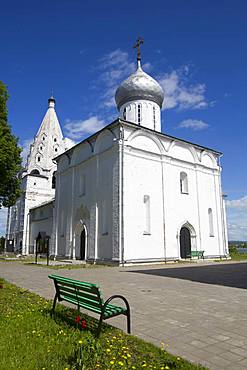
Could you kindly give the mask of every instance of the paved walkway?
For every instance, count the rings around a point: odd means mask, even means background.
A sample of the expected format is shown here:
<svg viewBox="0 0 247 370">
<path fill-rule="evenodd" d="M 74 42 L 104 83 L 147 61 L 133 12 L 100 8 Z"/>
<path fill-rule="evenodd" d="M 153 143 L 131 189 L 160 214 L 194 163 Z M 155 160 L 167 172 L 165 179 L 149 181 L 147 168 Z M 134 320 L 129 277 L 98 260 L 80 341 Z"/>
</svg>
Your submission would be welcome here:
<svg viewBox="0 0 247 370">
<path fill-rule="evenodd" d="M 162 341 L 168 345 L 168 351 L 194 362 L 198 362 L 214 370 L 224 370 L 228 369 L 241 370 L 247 369 L 247 263 L 232 263 L 232 262 L 167 265 L 117 268 L 119 267 L 101 267 L 93 269 L 54 270 L 11 262 L 5 263 L 0 261 L 0 276 L 11 282 L 35 292 L 46 298 L 54 298 L 54 289 L 51 281 L 47 279 L 47 275 L 53 272 L 57 274 L 81 280 L 93 282 L 100 284 L 105 298 L 116 293 L 123 294 L 130 302 L 132 313 L 132 333 L 159 346 Z M 109 320 L 109 322 L 125 330 L 126 323 L 124 318 L 119 317 Z"/>
</svg>

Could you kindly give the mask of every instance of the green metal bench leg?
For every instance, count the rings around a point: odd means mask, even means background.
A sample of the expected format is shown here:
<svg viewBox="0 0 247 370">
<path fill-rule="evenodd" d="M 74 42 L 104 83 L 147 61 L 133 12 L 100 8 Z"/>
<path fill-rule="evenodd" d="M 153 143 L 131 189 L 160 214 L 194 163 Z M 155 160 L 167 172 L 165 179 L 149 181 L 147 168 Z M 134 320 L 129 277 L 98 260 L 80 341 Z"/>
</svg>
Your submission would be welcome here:
<svg viewBox="0 0 247 370">
<path fill-rule="evenodd" d="M 129 304 L 127 300 L 124 296 L 120 295 L 114 295 L 109 298 L 108 298 L 103 307 L 102 311 L 102 315 L 104 315 L 104 312 L 107 306 L 112 299 L 119 298 L 123 300 L 126 306 L 126 314 L 125 314 L 127 318 L 127 330 L 128 334 L 131 334 L 131 330 L 130 313 L 130 308 Z"/>
<path fill-rule="evenodd" d="M 131 334 L 131 329 L 130 316 L 130 312 L 128 309 L 127 316 L 127 330 L 128 334 Z"/>
<path fill-rule="evenodd" d="M 103 314 L 101 314 L 100 317 L 98 327 L 96 333 L 96 337 L 98 338 L 100 334 L 103 320 Z"/>
<path fill-rule="evenodd" d="M 54 314 L 56 303 L 58 296 L 58 294 L 56 293 L 54 298 L 52 310 L 51 312 L 51 316 L 55 315 Z"/>
</svg>

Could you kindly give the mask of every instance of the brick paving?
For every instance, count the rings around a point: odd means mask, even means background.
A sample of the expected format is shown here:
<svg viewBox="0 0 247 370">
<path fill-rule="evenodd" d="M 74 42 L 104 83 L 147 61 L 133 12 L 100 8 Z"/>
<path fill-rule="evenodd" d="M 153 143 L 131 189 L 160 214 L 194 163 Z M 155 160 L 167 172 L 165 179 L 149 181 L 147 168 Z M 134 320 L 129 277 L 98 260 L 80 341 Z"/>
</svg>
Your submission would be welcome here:
<svg viewBox="0 0 247 370">
<path fill-rule="evenodd" d="M 171 353 L 181 356 L 193 362 L 200 363 L 213 370 L 223 370 L 227 369 L 242 370 L 247 369 L 247 263 L 237 263 L 229 262 L 168 265 L 124 267 L 102 267 L 89 269 L 57 270 L 11 262 L 0 262 L 0 276 L 13 283 L 37 293 L 46 298 L 54 298 L 54 289 L 52 283 L 46 276 L 51 273 L 99 284 L 105 298 L 116 293 L 124 295 L 130 301 L 132 316 L 132 334 L 160 346 L 163 341 Z M 110 319 L 108 322 L 126 331 L 126 322 L 124 317 Z"/>
</svg>

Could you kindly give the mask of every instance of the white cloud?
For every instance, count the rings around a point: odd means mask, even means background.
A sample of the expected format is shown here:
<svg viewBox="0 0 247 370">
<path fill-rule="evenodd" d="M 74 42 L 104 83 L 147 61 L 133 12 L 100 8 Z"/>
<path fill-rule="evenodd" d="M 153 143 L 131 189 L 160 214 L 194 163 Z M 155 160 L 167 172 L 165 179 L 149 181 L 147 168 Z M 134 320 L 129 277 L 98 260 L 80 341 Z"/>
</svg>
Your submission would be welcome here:
<svg viewBox="0 0 247 370">
<path fill-rule="evenodd" d="M 197 83 L 193 82 L 190 70 L 191 66 L 185 65 L 177 69 L 173 69 L 170 73 L 161 72 L 157 79 L 162 87 L 165 95 L 164 102 L 162 109 L 169 109 L 192 110 L 205 108 L 214 104 L 212 101 L 208 102 L 205 96 L 206 90 L 206 85 L 202 83 Z M 132 74 L 136 68 L 136 64 L 127 52 L 117 49 L 107 54 L 102 58 L 99 61 L 97 69 L 100 73 L 96 84 L 97 88 L 100 88 L 99 99 L 101 107 L 110 109 L 116 107 L 115 100 L 115 93 L 120 83 Z M 146 72 L 150 72 L 154 68 L 149 62 L 143 63 L 143 68 Z"/>
<path fill-rule="evenodd" d="M 77 144 L 74 140 L 72 140 L 69 138 L 65 137 L 64 140 L 65 146 L 65 150 L 67 150 L 71 148 Z"/>
<path fill-rule="evenodd" d="M 209 127 L 209 124 L 208 124 L 201 120 L 191 119 L 186 119 L 179 123 L 177 127 L 180 128 L 187 128 L 191 129 L 195 131 L 197 131 L 205 129 Z"/>
<path fill-rule="evenodd" d="M 98 131 L 103 128 L 105 124 L 103 120 L 99 119 L 97 116 L 93 116 L 85 120 L 71 120 L 67 119 L 65 124 L 64 126 L 66 133 L 66 134 L 69 138 L 73 140 L 77 140 L 82 139 L 85 135 L 92 134 Z"/>
<path fill-rule="evenodd" d="M 0 211 L 0 236 L 5 236 L 6 230 L 7 213 L 7 208 L 1 208 Z"/>
<path fill-rule="evenodd" d="M 164 100 L 163 109 L 170 109 L 174 108 L 183 109 L 199 109 L 207 107 L 209 105 L 205 97 L 206 85 L 201 83 L 193 84 L 190 83 L 189 72 L 189 66 L 185 66 L 177 70 L 173 70 L 172 72 L 161 75 L 159 79 L 159 82 L 163 89 L 165 95 Z"/>
<path fill-rule="evenodd" d="M 30 145 L 32 144 L 34 140 L 33 138 L 30 138 L 25 140 L 21 143 L 22 151 L 21 155 L 22 159 L 22 165 L 24 166 L 26 165 L 27 157 L 29 153 L 30 149 Z"/>
<path fill-rule="evenodd" d="M 101 97 L 103 105 L 109 108 L 115 107 L 115 92 L 120 83 L 132 73 L 134 72 L 135 68 L 135 63 L 130 61 L 128 53 L 118 49 L 112 52 L 105 55 L 99 62 L 99 69 L 101 72 L 99 79 L 101 84 L 102 83 L 105 85 L 104 92 Z M 150 69 L 151 67 L 150 62 L 145 65 Z"/>
<path fill-rule="evenodd" d="M 247 196 L 241 197 L 243 198 L 232 200 L 227 200 L 226 202 L 226 206 L 228 226 L 228 234 L 229 240 L 247 240 Z"/>
<path fill-rule="evenodd" d="M 233 208 L 241 210 L 246 210 L 247 213 L 247 196 L 245 196 L 239 199 L 233 200 L 227 200 L 226 202 L 226 206 L 229 208 Z"/>
<path fill-rule="evenodd" d="M 113 86 L 120 80 L 124 78 L 130 74 L 135 70 L 135 62 L 130 62 L 128 53 L 124 52 L 119 49 L 116 50 L 107 54 L 99 61 L 100 65 L 99 68 L 102 72 L 100 78 L 108 86 Z"/>
</svg>

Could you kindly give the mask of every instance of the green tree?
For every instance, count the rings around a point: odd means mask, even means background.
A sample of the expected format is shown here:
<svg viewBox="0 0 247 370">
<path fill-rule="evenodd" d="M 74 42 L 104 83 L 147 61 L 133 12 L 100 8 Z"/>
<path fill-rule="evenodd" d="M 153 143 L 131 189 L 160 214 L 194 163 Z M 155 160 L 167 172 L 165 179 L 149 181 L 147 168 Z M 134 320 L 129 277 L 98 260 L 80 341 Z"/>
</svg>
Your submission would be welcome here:
<svg viewBox="0 0 247 370">
<path fill-rule="evenodd" d="M 20 185 L 20 181 L 17 176 L 19 171 L 21 170 L 21 156 L 20 158 L 21 149 L 18 145 L 18 139 L 11 133 L 11 129 L 8 123 L 8 115 L 7 106 L 8 94 L 7 89 L 3 82 L 0 81 L 0 208 L 3 206 L 8 207 L 13 205 L 21 193 Z"/>
</svg>

